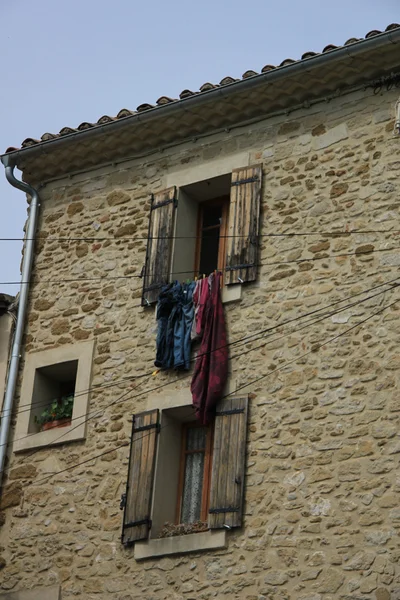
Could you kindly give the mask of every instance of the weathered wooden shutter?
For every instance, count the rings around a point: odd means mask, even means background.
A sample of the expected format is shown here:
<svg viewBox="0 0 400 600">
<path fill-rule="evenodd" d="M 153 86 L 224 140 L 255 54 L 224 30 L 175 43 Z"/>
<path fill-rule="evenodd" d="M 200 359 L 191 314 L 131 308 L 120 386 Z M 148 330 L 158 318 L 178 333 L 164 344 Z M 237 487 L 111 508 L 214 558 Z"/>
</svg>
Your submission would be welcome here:
<svg viewBox="0 0 400 600">
<path fill-rule="evenodd" d="M 218 402 L 215 420 L 214 441 L 209 510 L 209 525 L 210 529 L 221 528 L 225 525 L 232 527 L 241 527 L 242 515 L 244 483 L 247 425 L 248 397 L 233 398 L 228 397 Z"/>
<path fill-rule="evenodd" d="M 256 165 L 233 170 L 231 182 L 231 190 L 227 236 L 226 274 L 224 283 L 229 284 L 256 280 L 259 239 L 260 204 L 262 173 L 262 165 Z"/>
<path fill-rule="evenodd" d="M 159 428 L 159 411 L 157 409 L 134 415 L 133 420 L 130 452 L 126 493 L 124 500 L 124 512 L 122 536 L 122 543 L 127 544 L 147 538 L 151 525 L 151 518 L 150 514 L 155 465 L 156 445 Z"/>
<path fill-rule="evenodd" d="M 177 204 L 175 187 L 171 187 L 152 196 L 146 259 L 144 275 L 144 280 L 142 300 L 142 305 L 147 305 L 156 302 L 161 288 L 169 281 L 171 254 L 173 242 L 173 236 L 175 215 L 175 211 Z"/>
</svg>

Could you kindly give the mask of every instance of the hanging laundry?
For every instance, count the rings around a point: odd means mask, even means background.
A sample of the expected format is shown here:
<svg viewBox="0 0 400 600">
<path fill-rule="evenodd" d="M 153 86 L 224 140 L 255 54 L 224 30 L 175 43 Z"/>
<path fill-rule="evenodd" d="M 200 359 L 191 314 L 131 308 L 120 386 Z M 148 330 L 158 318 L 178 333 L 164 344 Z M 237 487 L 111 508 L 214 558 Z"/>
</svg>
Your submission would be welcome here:
<svg viewBox="0 0 400 600">
<path fill-rule="evenodd" d="M 202 340 L 196 361 L 191 386 L 193 405 L 196 410 L 196 415 L 201 424 L 208 424 L 213 417 L 216 403 L 221 398 L 227 380 L 228 370 L 228 357 L 227 338 L 224 311 L 221 299 L 220 289 L 221 273 L 213 274 L 208 278 L 210 289 L 204 308 L 203 323 L 204 327 Z"/>
<path fill-rule="evenodd" d="M 205 307 L 210 291 L 210 277 L 198 279 L 193 295 L 193 300 L 195 317 L 193 323 L 191 338 L 194 340 L 201 339 L 204 326 L 204 321 Z"/>
<path fill-rule="evenodd" d="M 183 284 L 176 281 L 163 287 L 159 296 L 156 314 L 158 325 L 156 357 L 155 366 L 164 369 L 171 369 L 188 370 L 190 366 L 191 334 L 194 316 L 193 299 L 193 293 L 195 286 L 195 282 Z"/>
</svg>

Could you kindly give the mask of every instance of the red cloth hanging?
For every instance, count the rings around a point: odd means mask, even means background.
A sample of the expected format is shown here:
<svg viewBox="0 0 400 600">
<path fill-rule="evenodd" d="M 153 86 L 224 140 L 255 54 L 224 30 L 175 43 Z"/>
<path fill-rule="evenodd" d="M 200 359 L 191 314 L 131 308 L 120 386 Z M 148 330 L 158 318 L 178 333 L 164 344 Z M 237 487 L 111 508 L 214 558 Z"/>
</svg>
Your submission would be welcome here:
<svg viewBox="0 0 400 600">
<path fill-rule="evenodd" d="M 203 318 L 204 327 L 202 340 L 196 361 L 191 386 L 193 405 L 196 410 L 196 417 L 203 424 L 207 424 L 212 420 L 216 403 L 222 396 L 227 379 L 228 371 L 228 358 L 227 337 L 224 310 L 222 304 L 220 291 L 221 273 L 210 275 L 210 291 L 206 300 Z"/>
</svg>

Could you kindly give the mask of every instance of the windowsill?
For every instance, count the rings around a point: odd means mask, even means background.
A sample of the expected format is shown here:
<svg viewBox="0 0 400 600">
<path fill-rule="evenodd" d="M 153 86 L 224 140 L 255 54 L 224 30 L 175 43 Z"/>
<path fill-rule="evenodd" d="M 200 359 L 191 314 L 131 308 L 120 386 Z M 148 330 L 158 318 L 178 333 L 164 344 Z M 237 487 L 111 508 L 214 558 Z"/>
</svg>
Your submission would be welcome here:
<svg viewBox="0 0 400 600">
<path fill-rule="evenodd" d="M 14 452 L 18 452 L 36 448 L 46 447 L 51 445 L 62 444 L 73 441 L 77 441 L 85 439 L 86 435 L 86 425 L 84 417 L 82 417 L 82 422 L 77 424 L 78 419 L 74 420 L 71 425 L 30 434 L 27 434 L 20 439 L 17 439 L 14 444 Z"/>
<path fill-rule="evenodd" d="M 152 539 L 135 543 L 134 552 L 134 559 L 141 560 L 175 554 L 180 554 L 218 549 L 226 547 L 226 530 L 219 531 L 210 531 L 166 538 L 156 539 Z"/>
<path fill-rule="evenodd" d="M 233 284 L 235 285 L 225 286 L 222 289 L 221 299 L 223 304 L 227 303 L 241 300 L 242 296 L 242 284 Z"/>
</svg>

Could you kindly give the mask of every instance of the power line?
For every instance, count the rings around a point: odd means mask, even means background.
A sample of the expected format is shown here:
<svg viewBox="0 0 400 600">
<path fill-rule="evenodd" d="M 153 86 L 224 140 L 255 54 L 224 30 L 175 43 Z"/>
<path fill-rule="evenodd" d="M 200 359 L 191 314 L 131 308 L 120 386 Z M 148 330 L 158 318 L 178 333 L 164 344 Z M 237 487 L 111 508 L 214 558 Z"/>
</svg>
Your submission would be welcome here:
<svg viewBox="0 0 400 600">
<path fill-rule="evenodd" d="M 364 302 L 400 285 L 398 277 L 383 283 L 372 287 L 357 293 L 335 301 L 325 306 L 296 317 L 282 321 L 282 322 L 264 329 L 256 333 L 244 336 L 227 344 L 218 347 L 215 351 L 238 344 L 251 342 L 253 338 L 257 339 L 261 335 L 270 332 L 297 321 L 316 314 L 331 307 L 336 306 L 347 300 L 351 300 L 362 295 L 372 292 L 385 286 L 391 286 L 389 289 L 361 300 L 360 303 Z M 128 377 L 102 385 L 89 387 L 88 389 L 78 392 L 73 396 L 77 397 L 86 394 L 90 392 L 117 386 L 132 380 L 153 375 L 154 371 L 144 374 Z M 19 405 L 19 409 L 23 407 L 29 407 L 25 410 L 18 410 L 15 414 L 17 415 L 23 412 L 30 411 L 32 406 L 48 406 L 48 402 L 43 403 L 28 403 Z M 344 308 L 329 314 L 333 315 L 357 304 L 357 303 L 346 305 Z M 199 354 L 190 360 L 190 362 L 196 362 L 197 358 L 204 355 Z M 173 381 L 178 381 L 183 378 L 179 378 Z M 212 351 L 203 354 L 213 353 Z M 250 306 L 259 304 L 256 303 Z M 1 413 L 4 415 L 5 411 Z"/>
<path fill-rule="evenodd" d="M 385 286 L 391 286 L 390 290 L 399 285 L 399 278 L 395 278 L 384 283 L 372 287 L 357 293 L 335 301 L 323 307 L 314 310 L 294 318 L 285 320 L 273 326 L 271 326 L 256 333 L 244 336 L 225 345 L 218 347 L 215 351 L 241 343 L 248 343 L 253 338 L 257 339 L 261 335 L 282 327 L 286 325 L 316 314 L 331 307 L 338 305 L 347 300 L 351 300 L 362 295 L 372 292 Z M 85 390 L 77 392 L 74 396 L 77 397 L 84 395 L 92 391 L 96 392 L 99 390 L 106 389 L 117 386 L 132 380 L 153 375 L 154 371 L 138 375 L 124 378 L 115 382 L 111 382 L 103 385 L 93 386 Z M 18 408 L 29 407 L 25 410 L 18 410 L 15 414 L 17 415 L 23 412 L 30 411 L 32 406 L 48 406 L 48 402 L 28 403 L 20 405 Z M 380 294 L 376 294 L 365 299 L 360 302 L 364 302 Z M 195 362 L 200 355 L 199 354 L 188 362 Z M 349 304 L 344 307 L 344 309 L 351 307 L 355 304 Z M 3 417 L 6 411 L 2 411 Z M 342 309 L 336 312 L 342 312 Z M 333 311 L 332 315 L 337 313 Z M 259 303 L 256 303 L 247 308 L 257 304 Z"/>
<path fill-rule="evenodd" d="M 221 400 L 238 392 L 239 391 L 262 380 L 280 370 L 314 352 L 313 349 L 295 358 L 259 377 L 241 386 L 234 391 L 222 396 Z M 126 442 L 104 452 L 99 454 L 61 470 L 50 474 L 44 478 L 35 482 L 40 483 L 47 480 L 53 476 L 62 474 L 89 462 L 119 449 L 128 445 Z M 319 345 L 319 349 L 335 341 L 379 314 L 380 314 L 398 302 L 399 298 L 395 301 L 372 314 L 341 333 L 326 341 Z M 138 441 L 144 437 L 151 435 L 152 434 L 145 434 L 145 435 L 131 442 Z"/>
<path fill-rule="evenodd" d="M 33 241 L 37 240 L 47 242 L 63 242 L 84 241 L 95 242 L 115 240 L 118 242 L 125 240 L 132 241 L 141 240 L 146 241 L 150 239 L 154 240 L 159 239 L 168 239 L 172 240 L 187 239 L 201 239 L 203 235 L 191 236 L 135 236 L 127 234 L 119 236 L 111 236 L 67 237 L 48 237 L 39 235 L 32 238 L 0 238 L 0 242 L 3 241 L 7 242 L 14 241 Z M 335 238 L 352 235 L 365 234 L 399 234 L 400 230 L 360 230 L 355 229 L 347 231 L 333 231 L 301 232 L 272 233 L 258 234 L 256 238 L 281 237 L 295 237 L 299 236 L 304 237 L 312 236 L 329 237 Z M 248 235 L 233 235 L 221 235 L 219 239 L 242 238 L 248 238 Z"/>
<path fill-rule="evenodd" d="M 389 252 L 400 249 L 400 246 L 391 248 L 377 249 L 368 249 L 364 251 L 358 251 L 340 254 L 333 254 L 293 260 L 287 261 L 281 261 L 261 263 L 255 264 L 254 267 L 269 266 L 274 267 L 285 264 L 298 264 L 322 260 L 328 260 L 352 256 L 359 256 L 368 255 L 385 252 Z M 64 283 L 69 283 L 99 281 L 128 280 L 144 277 L 140 274 L 132 275 L 109 276 L 95 277 L 85 277 L 66 279 L 61 279 L 57 280 L 47 279 L 35 281 L 20 281 L 0 282 L 0 285 L 21 285 L 34 283 L 35 285 L 53 283 L 61 284 Z M 194 268 L 189 271 L 172 272 L 175 275 L 194 274 Z M 142 287 L 135 288 L 131 291 L 140 291 Z M 223 270 L 229 269 L 227 267 Z M 152 271 L 148 273 L 151 275 Z"/>
<path fill-rule="evenodd" d="M 321 316 L 321 315 L 315 320 L 289 333 L 269 341 L 265 341 L 261 344 L 244 352 L 241 352 L 228 358 L 228 360 L 232 360 L 236 358 L 241 357 L 260 348 L 284 338 L 308 327 L 314 325 L 328 317 L 332 316 L 350 307 L 358 305 L 379 295 L 384 294 L 400 284 L 396 284 L 387 290 L 383 290 L 383 291 L 356 302 L 350 304 L 330 313 L 326 313 Z M 176 380 L 169 381 L 152 389 L 144 391 L 134 396 L 132 400 L 145 394 L 158 390 L 192 375 L 190 372 L 186 375 L 175 379 Z M 98 411 L 103 414 L 106 409 L 123 401 L 125 401 L 126 397 L 141 385 L 140 382 L 133 390 L 129 390 L 103 408 Z M 64 437 L 69 433 L 78 427 L 99 415 L 98 414 L 90 415 L 90 413 L 86 413 L 87 418 L 82 423 L 78 423 L 73 429 L 67 431 L 53 441 L 53 442 L 44 448 L 50 447 Z M 36 449 L 27 456 L 22 459 L 21 463 L 35 454 L 39 450 L 44 449 L 42 448 Z M 27 435 L 14 441 L 19 441 L 31 436 Z M 259 337 L 252 341 L 256 341 L 261 338 Z M 4 471 L 4 472 L 8 472 L 10 468 Z M 82 416 L 77 418 L 82 420 Z M 270 334 L 269 338 L 274 334 Z M 196 356 L 193 360 L 197 360 Z M 238 390 L 231 393 L 236 393 Z M 309 352 L 314 352 L 314 348 L 313 350 Z M 273 327 L 269 329 L 275 329 Z M 253 338 L 254 336 L 248 336 Z M 320 347 L 324 345 L 323 343 Z M 221 349 L 219 348 L 215 350 Z"/>
</svg>

